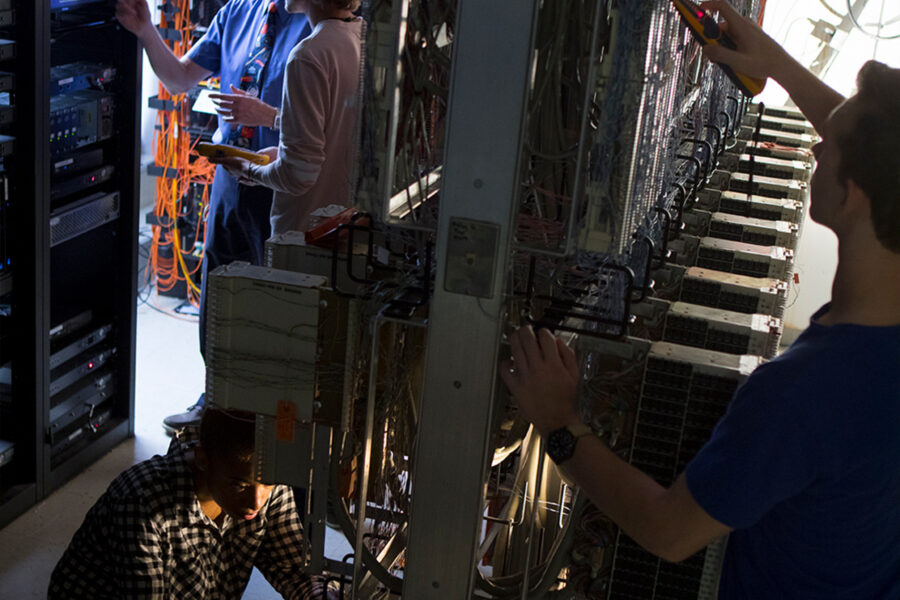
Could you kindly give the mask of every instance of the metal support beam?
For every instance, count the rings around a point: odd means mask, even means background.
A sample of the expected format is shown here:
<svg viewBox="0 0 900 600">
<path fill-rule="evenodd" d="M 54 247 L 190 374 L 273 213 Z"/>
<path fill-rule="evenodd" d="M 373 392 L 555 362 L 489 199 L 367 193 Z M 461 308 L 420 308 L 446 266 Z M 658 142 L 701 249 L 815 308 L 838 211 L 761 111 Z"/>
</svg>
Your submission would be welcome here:
<svg viewBox="0 0 900 600">
<path fill-rule="evenodd" d="M 410 531 L 403 596 L 412 600 L 470 599 L 472 592 L 476 549 L 482 522 L 484 487 L 490 459 L 489 439 L 493 413 L 496 360 L 503 324 L 503 298 L 519 187 L 520 143 L 531 71 L 534 29 L 539 1 L 460 0 L 455 35 L 446 149 L 437 240 L 438 258 L 434 297 L 431 304 L 425 372 L 425 390 L 413 470 Z"/>
</svg>

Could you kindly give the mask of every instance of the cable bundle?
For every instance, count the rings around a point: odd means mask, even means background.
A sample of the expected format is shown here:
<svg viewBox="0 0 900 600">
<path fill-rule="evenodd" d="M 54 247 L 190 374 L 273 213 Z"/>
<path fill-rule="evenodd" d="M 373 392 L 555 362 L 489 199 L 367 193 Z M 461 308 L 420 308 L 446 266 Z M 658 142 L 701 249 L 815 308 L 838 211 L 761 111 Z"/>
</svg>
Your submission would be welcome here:
<svg viewBox="0 0 900 600">
<path fill-rule="evenodd" d="M 158 110 L 153 148 L 156 166 L 163 168 L 162 176 L 157 177 L 155 214 L 156 222 L 154 226 L 149 268 L 155 273 L 158 293 L 170 292 L 181 282 L 185 282 L 187 296 L 193 305 L 199 305 L 199 272 L 202 261 L 202 247 L 205 241 L 205 218 L 209 202 L 209 192 L 216 167 L 197 155 L 195 147 L 200 140 L 199 136 L 192 137 L 187 128 L 189 122 L 190 108 L 183 95 L 172 96 L 160 82 L 158 98 L 164 106 L 171 102 L 173 110 Z M 177 31 L 181 38 L 173 41 L 173 53 L 181 58 L 191 46 L 195 27 L 191 21 L 190 0 L 175 0 L 166 4 L 160 16 L 160 29 Z M 187 219 L 197 219 L 193 231 L 182 232 L 183 224 Z"/>
</svg>

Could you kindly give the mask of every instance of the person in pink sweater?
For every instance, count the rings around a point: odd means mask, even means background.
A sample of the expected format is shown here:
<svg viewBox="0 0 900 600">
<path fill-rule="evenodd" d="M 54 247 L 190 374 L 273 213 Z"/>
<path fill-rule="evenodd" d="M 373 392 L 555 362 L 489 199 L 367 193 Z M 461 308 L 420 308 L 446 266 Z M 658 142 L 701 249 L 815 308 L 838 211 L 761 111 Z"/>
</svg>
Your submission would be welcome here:
<svg viewBox="0 0 900 600">
<path fill-rule="evenodd" d="M 313 32 L 293 49 L 286 66 L 279 145 L 261 150 L 273 159 L 268 165 L 256 165 L 242 158 L 230 157 L 215 160 L 243 182 L 260 184 L 275 189 L 271 218 L 272 235 L 290 231 L 302 231 L 308 228 L 311 211 L 332 204 L 351 205 L 351 180 L 356 153 L 354 134 L 358 112 L 362 27 L 363 20 L 352 13 L 359 5 L 359 0 L 285 0 L 286 11 L 293 13 L 305 13 L 313 28 Z"/>
</svg>

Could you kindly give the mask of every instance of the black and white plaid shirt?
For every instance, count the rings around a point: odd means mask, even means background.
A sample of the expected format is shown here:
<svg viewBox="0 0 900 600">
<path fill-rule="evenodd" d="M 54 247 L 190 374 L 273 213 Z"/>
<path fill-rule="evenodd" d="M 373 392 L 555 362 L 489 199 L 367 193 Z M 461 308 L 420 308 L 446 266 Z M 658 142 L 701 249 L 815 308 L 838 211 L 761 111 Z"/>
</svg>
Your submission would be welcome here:
<svg viewBox="0 0 900 600">
<path fill-rule="evenodd" d="M 226 516 L 221 528 L 202 512 L 193 487 L 193 477 L 182 446 L 175 444 L 166 456 L 157 456 L 133 466 L 116 478 L 90 511 L 52 574 L 48 594 L 49 599 L 100 598 L 126 598 L 187 600 L 240 599 L 255 565 L 286 599 L 323 599 L 321 578 L 308 576 L 301 571 L 305 559 L 302 526 L 297 514 L 291 488 L 281 485 L 275 486 L 267 503 L 253 520 L 239 522 Z"/>
</svg>

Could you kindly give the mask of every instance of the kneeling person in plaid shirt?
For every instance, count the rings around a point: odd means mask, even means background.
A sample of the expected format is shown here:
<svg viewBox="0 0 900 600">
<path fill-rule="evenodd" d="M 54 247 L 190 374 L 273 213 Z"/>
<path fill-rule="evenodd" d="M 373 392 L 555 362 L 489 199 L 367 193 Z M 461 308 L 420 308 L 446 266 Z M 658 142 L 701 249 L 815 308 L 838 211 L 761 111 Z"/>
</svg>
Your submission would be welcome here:
<svg viewBox="0 0 900 600">
<path fill-rule="evenodd" d="M 118 476 L 89 512 L 51 576 L 48 598 L 70 598 L 240 599 L 255 565 L 285 598 L 318 600 L 325 597 L 323 578 L 306 575 L 301 571 L 305 558 L 302 527 L 297 515 L 291 488 L 283 485 L 263 485 L 252 480 L 252 460 L 254 445 L 253 414 L 213 409 L 206 410 L 201 423 L 199 444 L 173 442 L 168 453 L 135 465 Z"/>
</svg>

